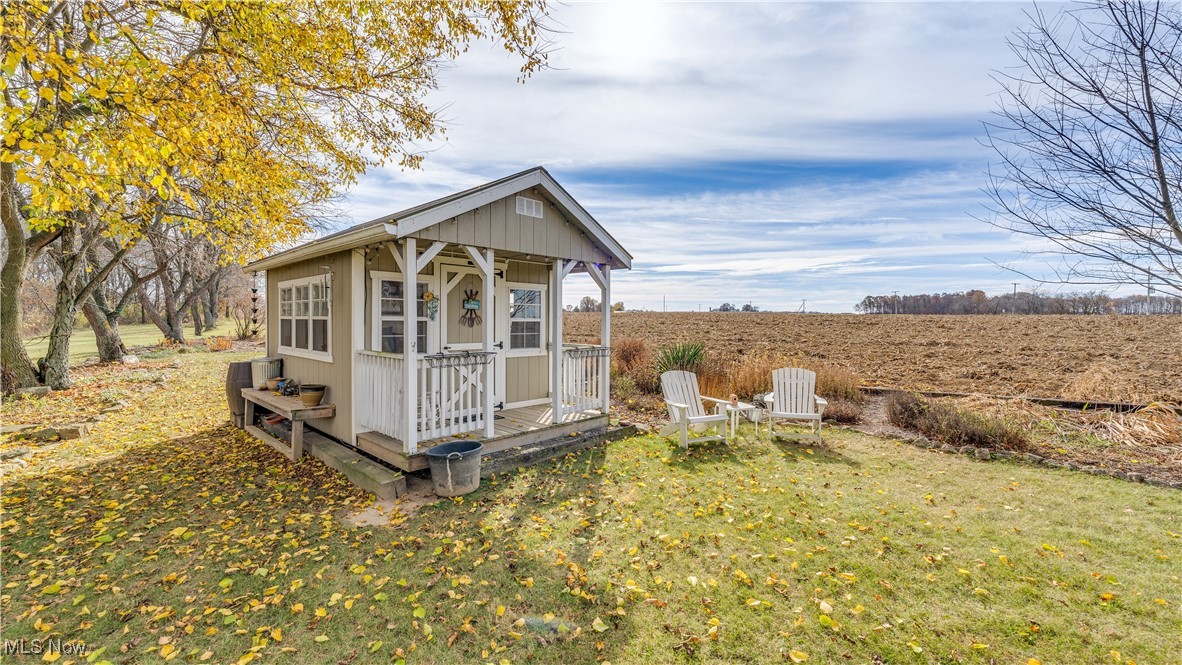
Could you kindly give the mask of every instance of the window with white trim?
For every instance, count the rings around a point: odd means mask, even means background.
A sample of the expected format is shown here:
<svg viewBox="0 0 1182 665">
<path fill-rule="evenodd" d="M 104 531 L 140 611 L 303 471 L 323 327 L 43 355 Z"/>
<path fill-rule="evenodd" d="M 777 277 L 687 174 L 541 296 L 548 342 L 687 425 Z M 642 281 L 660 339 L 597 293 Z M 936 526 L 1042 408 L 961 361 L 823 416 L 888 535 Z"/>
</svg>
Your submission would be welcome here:
<svg viewBox="0 0 1182 665">
<path fill-rule="evenodd" d="M 374 276 L 374 291 L 375 301 L 374 312 L 376 313 L 375 342 L 378 351 L 393 353 L 405 353 L 403 304 L 404 284 L 402 277 L 392 277 Z M 428 282 L 418 282 L 416 304 L 417 332 L 417 352 L 422 355 L 428 352 L 427 332 L 428 326 L 428 308 L 423 296 L 430 291 Z"/>
<path fill-rule="evenodd" d="M 331 275 L 318 275 L 311 277 L 279 282 L 279 351 L 295 355 L 301 355 L 331 361 L 331 300 L 330 295 Z"/>
<path fill-rule="evenodd" d="M 510 350 L 544 349 L 543 323 L 543 290 L 534 288 L 509 288 Z"/>
</svg>

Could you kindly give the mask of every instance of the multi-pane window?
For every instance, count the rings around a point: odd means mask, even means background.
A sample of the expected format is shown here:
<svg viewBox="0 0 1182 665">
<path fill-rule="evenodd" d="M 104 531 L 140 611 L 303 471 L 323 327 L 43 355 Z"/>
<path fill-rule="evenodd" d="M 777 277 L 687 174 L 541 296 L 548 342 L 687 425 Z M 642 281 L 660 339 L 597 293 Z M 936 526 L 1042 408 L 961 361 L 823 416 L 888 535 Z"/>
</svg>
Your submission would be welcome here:
<svg viewBox="0 0 1182 665">
<path fill-rule="evenodd" d="M 510 349 L 543 349 L 542 319 L 543 315 L 543 293 L 540 289 L 518 288 L 511 288 L 509 292 L 510 332 Z"/>
<path fill-rule="evenodd" d="M 309 278 L 281 282 L 279 289 L 279 347 L 281 351 L 307 354 L 315 356 L 330 357 L 331 319 L 330 277 L 322 275 Z"/>
<path fill-rule="evenodd" d="M 378 350 L 393 353 L 405 353 L 404 337 L 404 283 L 402 279 L 377 278 L 375 290 L 379 323 L 378 332 Z M 417 332 L 417 353 L 427 353 L 428 308 L 423 296 L 429 291 L 428 283 L 418 281 L 416 304 Z"/>
</svg>

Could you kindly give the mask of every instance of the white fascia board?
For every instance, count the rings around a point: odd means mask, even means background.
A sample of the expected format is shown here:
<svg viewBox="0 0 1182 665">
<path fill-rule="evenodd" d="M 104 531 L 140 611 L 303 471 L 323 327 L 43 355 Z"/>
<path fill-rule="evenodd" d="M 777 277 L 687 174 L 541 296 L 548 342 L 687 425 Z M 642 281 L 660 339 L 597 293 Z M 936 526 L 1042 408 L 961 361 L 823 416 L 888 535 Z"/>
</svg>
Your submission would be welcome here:
<svg viewBox="0 0 1182 665">
<path fill-rule="evenodd" d="M 383 224 L 378 224 L 371 227 L 364 228 L 319 242 L 313 241 L 278 254 L 247 264 L 244 269 L 248 271 L 262 271 L 360 246 L 390 237 Z"/>
<path fill-rule="evenodd" d="M 461 198 L 397 220 L 394 224 L 386 224 L 387 228 L 393 226 L 398 237 L 409 235 L 430 227 L 462 214 L 542 183 L 541 173 L 537 171 L 530 171 L 518 177 L 495 186 L 479 190 Z"/>
</svg>

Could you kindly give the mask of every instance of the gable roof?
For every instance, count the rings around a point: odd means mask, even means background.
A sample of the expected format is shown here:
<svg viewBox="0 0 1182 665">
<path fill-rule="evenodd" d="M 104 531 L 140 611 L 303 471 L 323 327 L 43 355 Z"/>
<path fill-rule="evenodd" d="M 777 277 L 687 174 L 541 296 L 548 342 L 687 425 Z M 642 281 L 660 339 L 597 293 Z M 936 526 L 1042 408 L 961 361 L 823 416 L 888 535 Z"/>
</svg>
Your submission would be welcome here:
<svg viewBox="0 0 1182 665">
<path fill-rule="evenodd" d="M 538 186 L 547 193 L 564 216 L 594 239 L 609 257 L 614 268 L 631 268 L 632 257 L 543 167 L 539 166 L 491 182 L 363 223 L 314 240 L 250 263 L 245 268 L 252 270 L 266 270 L 322 255 L 392 238 L 404 237 L 520 191 Z"/>
</svg>

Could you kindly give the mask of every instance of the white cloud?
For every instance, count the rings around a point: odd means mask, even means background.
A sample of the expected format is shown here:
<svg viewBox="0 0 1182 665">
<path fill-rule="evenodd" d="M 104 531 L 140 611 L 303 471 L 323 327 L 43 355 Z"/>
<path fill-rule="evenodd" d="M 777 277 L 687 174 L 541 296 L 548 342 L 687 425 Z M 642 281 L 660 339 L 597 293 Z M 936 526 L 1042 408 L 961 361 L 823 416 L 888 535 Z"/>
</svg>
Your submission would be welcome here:
<svg viewBox="0 0 1182 665">
<path fill-rule="evenodd" d="M 1024 20 L 1020 4 L 966 3 L 764 4 L 756 3 L 622 3 L 556 5 L 554 15 L 561 29 L 550 69 L 519 86 L 516 65 L 498 46 L 478 45 L 444 73 L 433 103 L 447 107 L 448 141 L 434 143 L 422 172 L 380 169 L 366 176 L 346 201 L 354 221 L 372 218 L 542 163 L 636 256 L 635 269 L 614 279 L 616 298 L 632 306 L 688 308 L 730 300 L 790 309 L 807 297 L 811 309 L 847 310 L 866 293 L 1004 287 L 1013 279 L 982 258 L 1013 258 L 1024 242 L 972 218 L 980 209 L 986 151 L 977 143 L 979 121 L 987 117 L 996 87 L 988 72 L 1012 63 L 1005 39 Z M 773 172 L 766 182 L 723 183 L 723 170 L 745 164 L 839 165 L 815 175 Z M 661 177 L 691 169 L 702 175 L 695 185 L 672 186 Z M 567 301 L 595 293 L 588 280 L 572 279 Z"/>
</svg>

